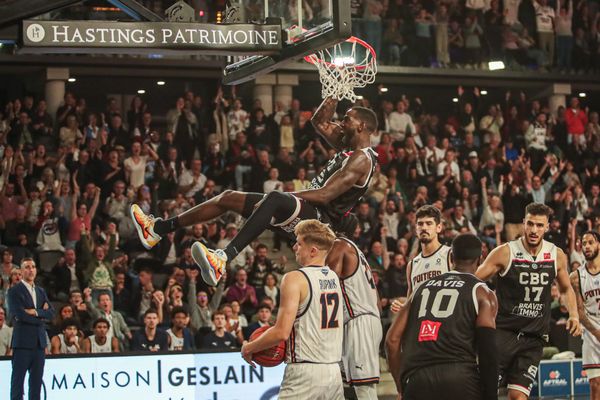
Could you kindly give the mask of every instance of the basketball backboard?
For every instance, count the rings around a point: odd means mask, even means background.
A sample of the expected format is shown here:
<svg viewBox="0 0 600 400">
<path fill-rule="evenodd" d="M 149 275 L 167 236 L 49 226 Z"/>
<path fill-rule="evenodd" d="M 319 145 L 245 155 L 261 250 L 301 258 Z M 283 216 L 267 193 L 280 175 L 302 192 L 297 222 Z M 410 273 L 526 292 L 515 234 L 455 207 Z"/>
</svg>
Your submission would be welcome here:
<svg viewBox="0 0 600 400">
<path fill-rule="evenodd" d="M 257 55 L 245 57 L 232 57 L 223 72 L 223 83 L 229 85 L 237 84 L 252 80 L 258 76 L 272 71 L 286 63 L 296 61 L 307 55 L 345 40 L 351 35 L 350 0 L 232 0 L 226 16 L 226 22 L 242 22 L 262 23 L 267 20 L 272 23 L 271 19 L 281 20 L 283 32 L 287 32 L 287 38 L 280 53 L 273 55 L 265 56 Z"/>
</svg>

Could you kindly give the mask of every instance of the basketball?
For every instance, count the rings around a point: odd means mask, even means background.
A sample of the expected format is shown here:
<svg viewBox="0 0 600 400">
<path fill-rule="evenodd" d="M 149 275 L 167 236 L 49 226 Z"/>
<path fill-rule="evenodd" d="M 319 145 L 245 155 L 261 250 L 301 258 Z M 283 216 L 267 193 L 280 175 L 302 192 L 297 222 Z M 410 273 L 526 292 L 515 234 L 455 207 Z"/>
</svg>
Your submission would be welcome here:
<svg viewBox="0 0 600 400">
<path fill-rule="evenodd" d="M 285 341 L 281 341 L 280 343 L 268 349 L 266 349 L 257 353 L 253 354 L 253 361 L 260 365 L 264 367 L 273 367 L 278 365 L 282 363 L 285 357 L 286 344 Z M 254 340 L 261 336 L 264 332 L 270 328 L 270 326 L 263 326 L 254 331 L 250 337 L 250 341 Z"/>
</svg>

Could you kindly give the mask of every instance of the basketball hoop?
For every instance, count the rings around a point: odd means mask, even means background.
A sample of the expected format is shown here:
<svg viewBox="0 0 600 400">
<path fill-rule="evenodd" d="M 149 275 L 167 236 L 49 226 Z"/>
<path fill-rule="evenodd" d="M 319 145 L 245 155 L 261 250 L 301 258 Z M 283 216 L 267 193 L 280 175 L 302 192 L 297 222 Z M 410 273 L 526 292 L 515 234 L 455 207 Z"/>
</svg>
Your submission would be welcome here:
<svg viewBox="0 0 600 400">
<path fill-rule="evenodd" d="M 376 56 L 374 49 L 367 42 L 355 37 L 350 37 L 345 41 L 337 44 L 330 48 L 321 50 L 316 53 L 304 57 L 305 61 L 313 64 L 318 68 L 322 90 L 322 98 L 331 97 L 338 100 L 347 99 L 354 103 L 357 99 L 354 89 L 363 87 L 374 82 L 377 71 Z"/>
</svg>

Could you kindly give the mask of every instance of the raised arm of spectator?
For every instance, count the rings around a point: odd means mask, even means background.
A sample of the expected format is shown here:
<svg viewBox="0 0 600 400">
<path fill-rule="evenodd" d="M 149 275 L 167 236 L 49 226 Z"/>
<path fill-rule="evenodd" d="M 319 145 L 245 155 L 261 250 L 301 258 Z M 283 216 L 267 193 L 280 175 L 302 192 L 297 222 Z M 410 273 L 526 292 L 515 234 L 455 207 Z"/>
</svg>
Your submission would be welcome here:
<svg viewBox="0 0 600 400">
<path fill-rule="evenodd" d="M 226 279 L 226 275 L 224 274 L 218 284 L 215 291 L 212 296 L 210 301 L 208 305 L 210 311 L 213 312 L 218 309 L 220 305 L 224 295 L 225 285 Z"/>
<path fill-rule="evenodd" d="M 481 185 L 482 197 L 482 205 L 484 208 L 488 206 L 489 205 L 488 201 L 487 186 L 487 177 L 483 176 L 480 181 Z"/>
<path fill-rule="evenodd" d="M 100 200 L 100 196 L 101 190 L 100 188 L 96 186 L 95 189 L 94 194 L 94 198 L 89 212 L 90 218 L 90 220 L 93 220 L 95 216 Z"/>
<path fill-rule="evenodd" d="M 152 148 L 152 147 L 147 144 L 144 144 L 144 149 L 152 160 L 157 161 L 159 160 L 159 156 L 158 155 Z"/>
<path fill-rule="evenodd" d="M 381 229 L 381 233 L 382 255 L 382 262 L 384 270 L 388 270 L 390 263 L 390 256 L 388 251 L 387 240 L 388 233 L 387 229 L 384 225 Z"/>
</svg>

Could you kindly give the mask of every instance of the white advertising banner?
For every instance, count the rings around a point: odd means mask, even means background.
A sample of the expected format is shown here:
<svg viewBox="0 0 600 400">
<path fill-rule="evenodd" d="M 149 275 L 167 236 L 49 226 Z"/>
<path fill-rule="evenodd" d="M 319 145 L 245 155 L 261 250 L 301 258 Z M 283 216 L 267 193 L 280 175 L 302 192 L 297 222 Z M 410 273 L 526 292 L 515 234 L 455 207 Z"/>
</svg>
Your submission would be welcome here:
<svg viewBox="0 0 600 400">
<path fill-rule="evenodd" d="M 46 358 L 41 400 L 132 400 L 136 399 L 153 400 L 267 400 L 276 399 L 286 364 L 271 368 L 251 367 L 241 357 L 239 352 L 229 353 L 166 354 L 155 355 L 105 356 Z M 8 399 L 10 393 L 11 359 L 0 360 L 0 399 Z M 25 382 L 27 395 L 27 376 Z"/>
</svg>

